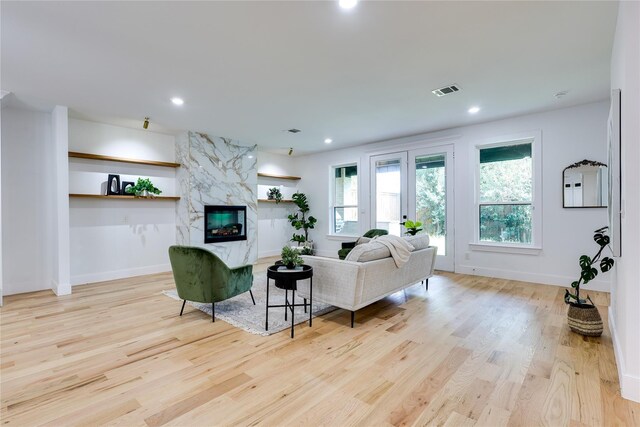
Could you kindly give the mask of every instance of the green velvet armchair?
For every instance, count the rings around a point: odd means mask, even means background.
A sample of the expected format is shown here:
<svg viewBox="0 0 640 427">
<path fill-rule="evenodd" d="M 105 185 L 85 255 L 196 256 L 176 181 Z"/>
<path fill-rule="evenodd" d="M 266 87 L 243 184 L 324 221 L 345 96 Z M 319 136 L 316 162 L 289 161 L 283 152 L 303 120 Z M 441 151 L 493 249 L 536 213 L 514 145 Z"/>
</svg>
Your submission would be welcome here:
<svg viewBox="0 0 640 427">
<path fill-rule="evenodd" d="M 341 248 L 338 252 L 339 259 L 343 260 L 348 254 L 356 245 L 357 242 L 342 242 Z M 387 235 L 389 231 L 382 229 L 371 229 L 364 234 L 363 237 L 370 238 L 377 236 Z"/>
<path fill-rule="evenodd" d="M 185 246 L 171 246 L 168 251 L 178 295 L 183 301 L 180 316 L 182 316 L 186 301 L 193 301 L 203 303 L 211 303 L 212 309 L 212 321 L 215 322 L 215 302 L 220 302 L 248 291 L 255 306 L 255 301 L 251 289 L 253 282 L 252 265 L 247 265 L 231 269 L 213 253 L 202 248 Z"/>
</svg>

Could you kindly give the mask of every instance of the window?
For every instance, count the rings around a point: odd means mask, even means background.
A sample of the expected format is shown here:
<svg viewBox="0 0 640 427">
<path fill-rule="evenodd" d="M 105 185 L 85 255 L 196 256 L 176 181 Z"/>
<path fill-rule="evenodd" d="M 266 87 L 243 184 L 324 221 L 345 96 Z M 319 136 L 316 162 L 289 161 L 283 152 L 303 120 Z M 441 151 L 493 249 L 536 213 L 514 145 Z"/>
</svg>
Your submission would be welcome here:
<svg viewBox="0 0 640 427">
<path fill-rule="evenodd" d="M 333 167 L 333 191 L 332 218 L 331 222 L 332 226 L 331 233 L 338 235 L 352 235 L 354 236 L 359 234 L 358 217 L 358 185 L 357 164 L 346 165 Z"/>
<path fill-rule="evenodd" d="M 538 242 L 534 233 L 539 227 L 539 216 L 534 214 L 536 201 L 534 179 L 536 167 L 534 163 L 534 139 L 528 139 L 479 147 L 477 198 L 478 202 L 477 209 L 478 218 L 477 239 L 482 243 L 531 246 Z"/>
</svg>

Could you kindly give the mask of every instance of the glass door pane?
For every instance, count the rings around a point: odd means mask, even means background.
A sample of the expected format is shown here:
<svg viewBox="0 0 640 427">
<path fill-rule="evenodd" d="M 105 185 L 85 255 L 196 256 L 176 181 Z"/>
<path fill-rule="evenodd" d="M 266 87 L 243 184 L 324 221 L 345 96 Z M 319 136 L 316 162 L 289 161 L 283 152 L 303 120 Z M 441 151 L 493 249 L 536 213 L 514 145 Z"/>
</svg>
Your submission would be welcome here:
<svg viewBox="0 0 640 427">
<path fill-rule="evenodd" d="M 375 228 L 387 230 L 390 234 L 399 236 L 402 235 L 402 227 L 400 224 L 403 220 L 406 210 L 406 153 L 395 153 L 390 155 L 374 156 L 372 158 L 373 180 L 372 184 L 374 196 L 372 199 L 373 209 L 375 216 L 373 223 Z"/>
<path fill-rule="evenodd" d="M 415 161 L 416 191 L 416 220 L 422 222 L 424 231 L 430 236 L 430 245 L 438 247 L 438 255 L 446 256 L 446 208 L 447 204 L 446 195 L 446 186 L 445 167 L 446 157 L 444 153 L 431 156 L 416 157 Z"/>
<path fill-rule="evenodd" d="M 437 147 L 413 150 L 409 152 L 409 161 L 411 165 L 408 184 L 409 192 L 409 219 L 420 221 L 423 229 L 422 233 L 428 234 L 430 239 L 430 245 L 437 247 L 436 269 L 446 271 L 454 271 L 453 188 L 453 145 L 447 145 Z"/>
</svg>

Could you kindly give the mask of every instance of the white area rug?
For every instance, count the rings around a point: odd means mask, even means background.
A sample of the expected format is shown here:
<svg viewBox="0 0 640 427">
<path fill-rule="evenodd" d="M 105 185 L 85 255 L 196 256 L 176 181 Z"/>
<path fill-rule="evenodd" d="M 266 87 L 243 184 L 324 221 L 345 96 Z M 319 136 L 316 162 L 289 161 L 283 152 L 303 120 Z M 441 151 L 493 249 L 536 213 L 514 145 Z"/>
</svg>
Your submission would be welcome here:
<svg viewBox="0 0 640 427">
<path fill-rule="evenodd" d="M 274 308 L 269 308 L 269 330 L 265 331 L 266 297 L 266 273 L 256 273 L 252 289 L 257 305 L 253 305 L 249 291 L 228 300 L 214 304 L 216 321 L 221 320 L 253 334 L 266 336 L 291 328 L 291 312 L 288 313 L 288 320 L 284 321 L 284 307 Z M 284 304 L 285 298 L 285 291 L 275 287 L 274 281 L 271 279 L 269 290 L 269 305 Z M 313 302 L 313 315 L 316 317 L 337 309 L 335 306 Z M 211 304 L 206 304 L 187 301 L 184 313 L 188 313 L 188 305 L 208 314 L 208 320 L 211 321 Z M 304 312 L 303 307 L 295 307 L 295 325 L 309 320 L 309 314 Z M 162 291 L 164 294 L 176 300 L 181 301 L 175 289 Z M 296 295 L 296 303 L 302 304 L 304 300 Z M 176 304 L 176 315 L 179 314 L 181 304 Z M 289 292 L 289 299 L 291 302 L 291 292 Z"/>
</svg>

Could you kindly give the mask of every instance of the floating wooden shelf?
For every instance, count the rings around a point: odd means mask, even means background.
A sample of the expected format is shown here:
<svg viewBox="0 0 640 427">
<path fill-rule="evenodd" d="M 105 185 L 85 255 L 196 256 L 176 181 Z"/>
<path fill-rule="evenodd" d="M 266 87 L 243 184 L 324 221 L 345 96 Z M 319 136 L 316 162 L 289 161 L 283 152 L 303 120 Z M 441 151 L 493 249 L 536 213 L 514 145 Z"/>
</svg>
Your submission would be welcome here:
<svg viewBox="0 0 640 427">
<path fill-rule="evenodd" d="M 68 152 L 68 156 L 72 158 L 79 158 L 97 160 L 118 162 L 135 164 L 139 164 L 155 166 L 169 167 L 176 168 L 182 166 L 178 163 L 166 162 L 149 160 L 145 160 L 125 158 L 102 155 L 86 153 L 76 152 L 72 152 Z"/>
<path fill-rule="evenodd" d="M 261 173 L 257 173 L 258 177 L 271 178 L 281 179 L 290 180 L 300 180 L 301 178 L 302 177 L 280 175 Z"/>
<path fill-rule="evenodd" d="M 258 199 L 258 202 L 265 202 L 272 203 L 276 203 L 276 201 L 275 200 L 265 199 Z M 288 199 L 284 199 L 279 202 L 281 203 L 293 203 L 293 200 Z"/>
<path fill-rule="evenodd" d="M 101 199 L 124 200 L 155 201 L 153 200 L 168 201 L 170 200 L 175 201 L 180 200 L 180 197 L 176 196 L 158 196 L 151 198 L 140 197 L 120 195 L 109 195 L 87 194 L 79 194 L 69 194 L 69 197 L 76 198 L 92 198 Z"/>
</svg>

